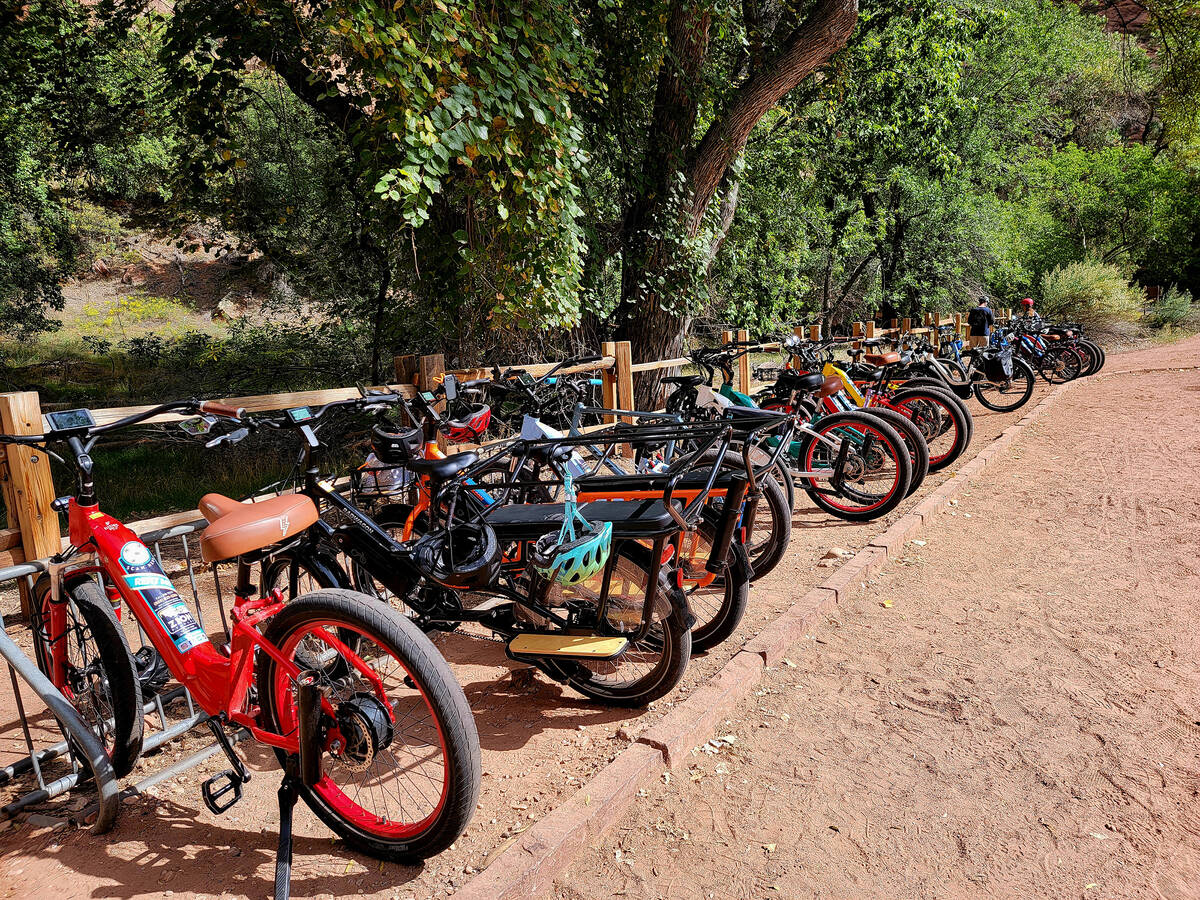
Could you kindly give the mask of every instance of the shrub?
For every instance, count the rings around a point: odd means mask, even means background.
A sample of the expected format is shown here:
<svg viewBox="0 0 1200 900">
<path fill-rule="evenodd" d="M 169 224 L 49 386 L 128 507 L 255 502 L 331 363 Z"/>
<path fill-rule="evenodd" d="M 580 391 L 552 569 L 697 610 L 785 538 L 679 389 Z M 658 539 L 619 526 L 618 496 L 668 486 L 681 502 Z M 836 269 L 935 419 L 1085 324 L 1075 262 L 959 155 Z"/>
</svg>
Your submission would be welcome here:
<svg viewBox="0 0 1200 900">
<path fill-rule="evenodd" d="M 1179 325 L 1187 321 L 1190 316 L 1193 299 L 1190 293 L 1186 290 L 1181 289 L 1176 285 L 1170 285 L 1158 298 L 1151 307 L 1147 314 L 1147 321 L 1150 326 L 1156 328 Z"/>
<path fill-rule="evenodd" d="M 1101 331 L 1120 330 L 1120 323 L 1136 322 L 1140 316 L 1144 295 L 1142 290 L 1131 284 L 1121 269 L 1115 265 L 1091 261 L 1082 261 L 1059 266 L 1045 273 L 1042 278 L 1042 300 L 1038 311 L 1048 319 L 1062 321 L 1078 321 L 1090 329 Z"/>
</svg>

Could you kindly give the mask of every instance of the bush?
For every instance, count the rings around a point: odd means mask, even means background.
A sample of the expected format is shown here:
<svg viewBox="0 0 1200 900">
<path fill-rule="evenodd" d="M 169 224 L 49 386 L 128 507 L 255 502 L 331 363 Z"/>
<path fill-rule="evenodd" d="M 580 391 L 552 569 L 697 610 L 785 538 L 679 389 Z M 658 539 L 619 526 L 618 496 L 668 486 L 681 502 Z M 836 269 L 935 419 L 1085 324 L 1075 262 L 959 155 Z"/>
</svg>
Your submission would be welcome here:
<svg viewBox="0 0 1200 900">
<path fill-rule="evenodd" d="M 1122 323 L 1131 323 L 1139 320 L 1144 295 L 1141 289 L 1131 284 L 1121 269 L 1115 265 L 1083 260 L 1057 267 L 1045 273 L 1042 278 L 1042 299 L 1038 311 L 1049 320 L 1081 322 L 1090 330 L 1104 332 L 1122 329 Z"/>
<path fill-rule="evenodd" d="M 1147 314 L 1147 321 L 1150 326 L 1156 328 L 1180 325 L 1189 319 L 1193 300 L 1190 292 L 1181 289 L 1176 285 L 1172 285 L 1165 290 L 1154 303 Z"/>
</svg>

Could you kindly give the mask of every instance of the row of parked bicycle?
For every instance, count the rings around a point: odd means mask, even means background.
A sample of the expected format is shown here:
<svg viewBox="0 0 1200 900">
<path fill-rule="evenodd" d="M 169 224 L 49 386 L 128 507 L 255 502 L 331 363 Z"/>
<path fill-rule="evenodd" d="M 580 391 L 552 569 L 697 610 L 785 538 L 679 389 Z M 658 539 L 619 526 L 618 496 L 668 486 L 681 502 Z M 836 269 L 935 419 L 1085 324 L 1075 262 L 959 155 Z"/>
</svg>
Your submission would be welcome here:
<svg viewBox="0 0 1200 900">
<path fill-rule="evenodd" d="M 490 378 L 464 381 L 448 374 L 434 391 L 365 391 L 357 398 L 266 415 L 211 401 L 173 402 L 100 426 L 87 409 L 49 413 L 45 435 L 0 437 L 0 442 L 34 446 L 75 469 L 76 491 L 54 503 L 68 518 L 70 543 L 34 586 L 33 632 L 37 662 L 100 736 L 118 776 L 130 772 L 142 747 L 143 700 L 173 679 L 191 691 L 231 764 L 201 788 L 206 805 L 219 814 L 236 802 L 249 775 L 225 731 L 241 727 L 275 750 L 286 773 L 280 795 L 283 835 L 290 840 L 290 809 L 298 795 L 349 845 L 383 859 L 412 862 L 441 852 L 462 833 L 476 807 L 480 778 L 479 738 L 463 691 L 429 635 L 441 631 L 503 641 L 508 657 L 605 704 L 642 707 L 676 688 L 694 652 L 708 650 L 732 636 L 746 611 L 750 584 L 776 568 L 788 547 L 797 492 L 837 518 L 863 522 L 889 513 L 932 472 L 953 464 L 970 444 L 974 424 L 962 397 L 974 396 L 991 409 L 1016 409 L 1033 390 L 1019 353 L 1027 333 L 1015 330 L 991 347 L 936 356 L 923 340 L 889 353 L 870 340 L 839 365 L 833 355 L 843 341 L 787 339 L 775 381 L 752 397 L 733 388 L 734 365 L 759 345 L 735 343 L 693 351 L 696 373 L 662 379 L 668 391 L 662 410 L 620 410 L 587 404 L 597 356 L 567 360 L 539 378 L 519 369 L 494 369 Z M 208 523 L 199 546 L 204 562 L 236 561 L 236 583 L 226 633 L 215 640 L 203 630 L 145 543 L 98 506 L 91 454 L 101 437 L 167 413 L 191 415 L 182 426 L 212 446 L 235 444 L 253 432 L 294 433 L 299 443 L 297 475 L 289 491 L 250 503 L 210 493 L 199 506 Z M 327 471 L 323 424 L 351 418 L 369 435 L 370 455 L 344 478 Z M 477 444 L 486 437 L 495 409 L 517 419 L 516 435 L 448 455 L 445 442 Z M 131 611 L 155 650 L 132 654 L 119 617 Z M 1060 340 L 1099 365 L 1104 356 L 1066 328 Z M 1064 377 L 1061 367 L 1038 367 L 1051 380 Z M 280 851 L 285 892 L 288 854 Z"/>
</svg>

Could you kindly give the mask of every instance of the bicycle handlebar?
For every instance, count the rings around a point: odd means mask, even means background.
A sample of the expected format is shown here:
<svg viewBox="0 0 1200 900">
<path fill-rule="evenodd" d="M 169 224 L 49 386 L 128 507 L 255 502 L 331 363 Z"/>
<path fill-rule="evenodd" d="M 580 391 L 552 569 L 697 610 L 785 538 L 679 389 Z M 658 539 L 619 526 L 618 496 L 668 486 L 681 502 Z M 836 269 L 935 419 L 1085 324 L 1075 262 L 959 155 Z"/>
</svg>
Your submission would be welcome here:
<svg viewBox="0 0 1200 900">
<path fill-rule="evenodd" d="M 230 418 L 240 418 L 239 414 L 245 411 L 214 401 L 200 401 L 192 400 L 174 401 L 158 405 L 122 418 L 113 422 L 76 429 L 64 429 L 53 431 L 48 434 L 28 435 L 0 435 L 0 443 L 33 445 L 59 440 L 65 441 L 73 437 L 89 440 L 100 435 L 135 425 L 160 415 L 173 412 L 205 412 Z"/>
</svg>

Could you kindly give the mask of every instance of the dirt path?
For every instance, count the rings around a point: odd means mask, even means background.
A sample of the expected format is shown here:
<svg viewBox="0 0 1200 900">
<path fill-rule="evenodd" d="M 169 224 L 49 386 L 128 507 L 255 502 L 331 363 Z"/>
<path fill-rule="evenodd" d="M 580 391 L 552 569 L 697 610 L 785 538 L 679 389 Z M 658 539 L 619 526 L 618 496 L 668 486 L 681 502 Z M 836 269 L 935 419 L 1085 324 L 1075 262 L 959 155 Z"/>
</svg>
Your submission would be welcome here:
<svg viewBox="0 0 1200 900">
<path fill-rule="evenodd" d="M 685 773 L 657 786 L 607 842 L 558 883 L 556 898 L 961 897 L 1200 897 L 1200 637 L 1194 625 L 1200 584 L 1200 435 L 1196 432 L 1200 371 L 1116 377 L 1078 386 L 1049 411 L 967 495 L 827 624 L 815 641 L 766 674 L 755 697 L 724 725 L 729 741 L 716 753 L 696 752 Z M 1200 363 L 1196 341 L 1182 346 L 1123 357 L 1112 368 Z"/>
<path fill-rule="evenodd" d="M 479 724 L 485 771 L 480 809 L 456 847 L 421 868 L 385 865 L 349 852 L 305 809 L 298 810 L 294 897 L 330 897 L 353 893 L 389 898 L 446 896 L 494 858 L 515 834 L 556 806 L 627 745 L 628 737 L 660 719 L 674 705 L 674 696 L 642 712 L 599 707 L 539 677 L 514 684 L 500 646 L 452 636 L 442 646 L 465 687 Z M 154 790 L 154 795 L 127 803 L 113 833 L 96 838 L 85 832 L 37 830 L 27 825 L 0 833 L 0 867 L 13 874 L 0 884 L 0 897 L 41 896 L 52 889 L 59 898 L 161 896 L 265 896 L 270 891 L 276 826 L 274 762 L 258 747 L 245 750 L 252 767 L 263 772 L 248 785 L 247 798 L 226 816 L 214 817 L 200 803 L 198 782 L 224 766 L 219 757 Z M 693 659 L 679 697 L 709 678 L 755 632 L 833 571 L 817 564 L 831 545 L 857 551 L 951 473 L 930 477 L 923 489 L 884 521 L 862 525 L 837 522 L 800 499 L 790 553 L 776 571 L 755 586 L 747 619 L 735 637 L 709 655 Z M 983 448 L 1023 413 L 990 414 L 975 405 L 975 438 L 969 455 Z M 0 765 L 19 751 L 19 734 L 6 689 L 0 689 Z M 1173 348 L 1173 356 L 1200 358 L 1200 339 Z M 1136 353 L 1110 357 L 1110 367 L 1144 365 Z M 147 760 L 142 773 L 162 767 L 161 758 Z M 50 806 L 46 811 L 61 816 L 68 800 Z M 1163 351 L 1154 349 L 1145 359 L 1161 359 Z M 1035 400 L 1047 391 L 1039 386 Z"/>
</svg>

